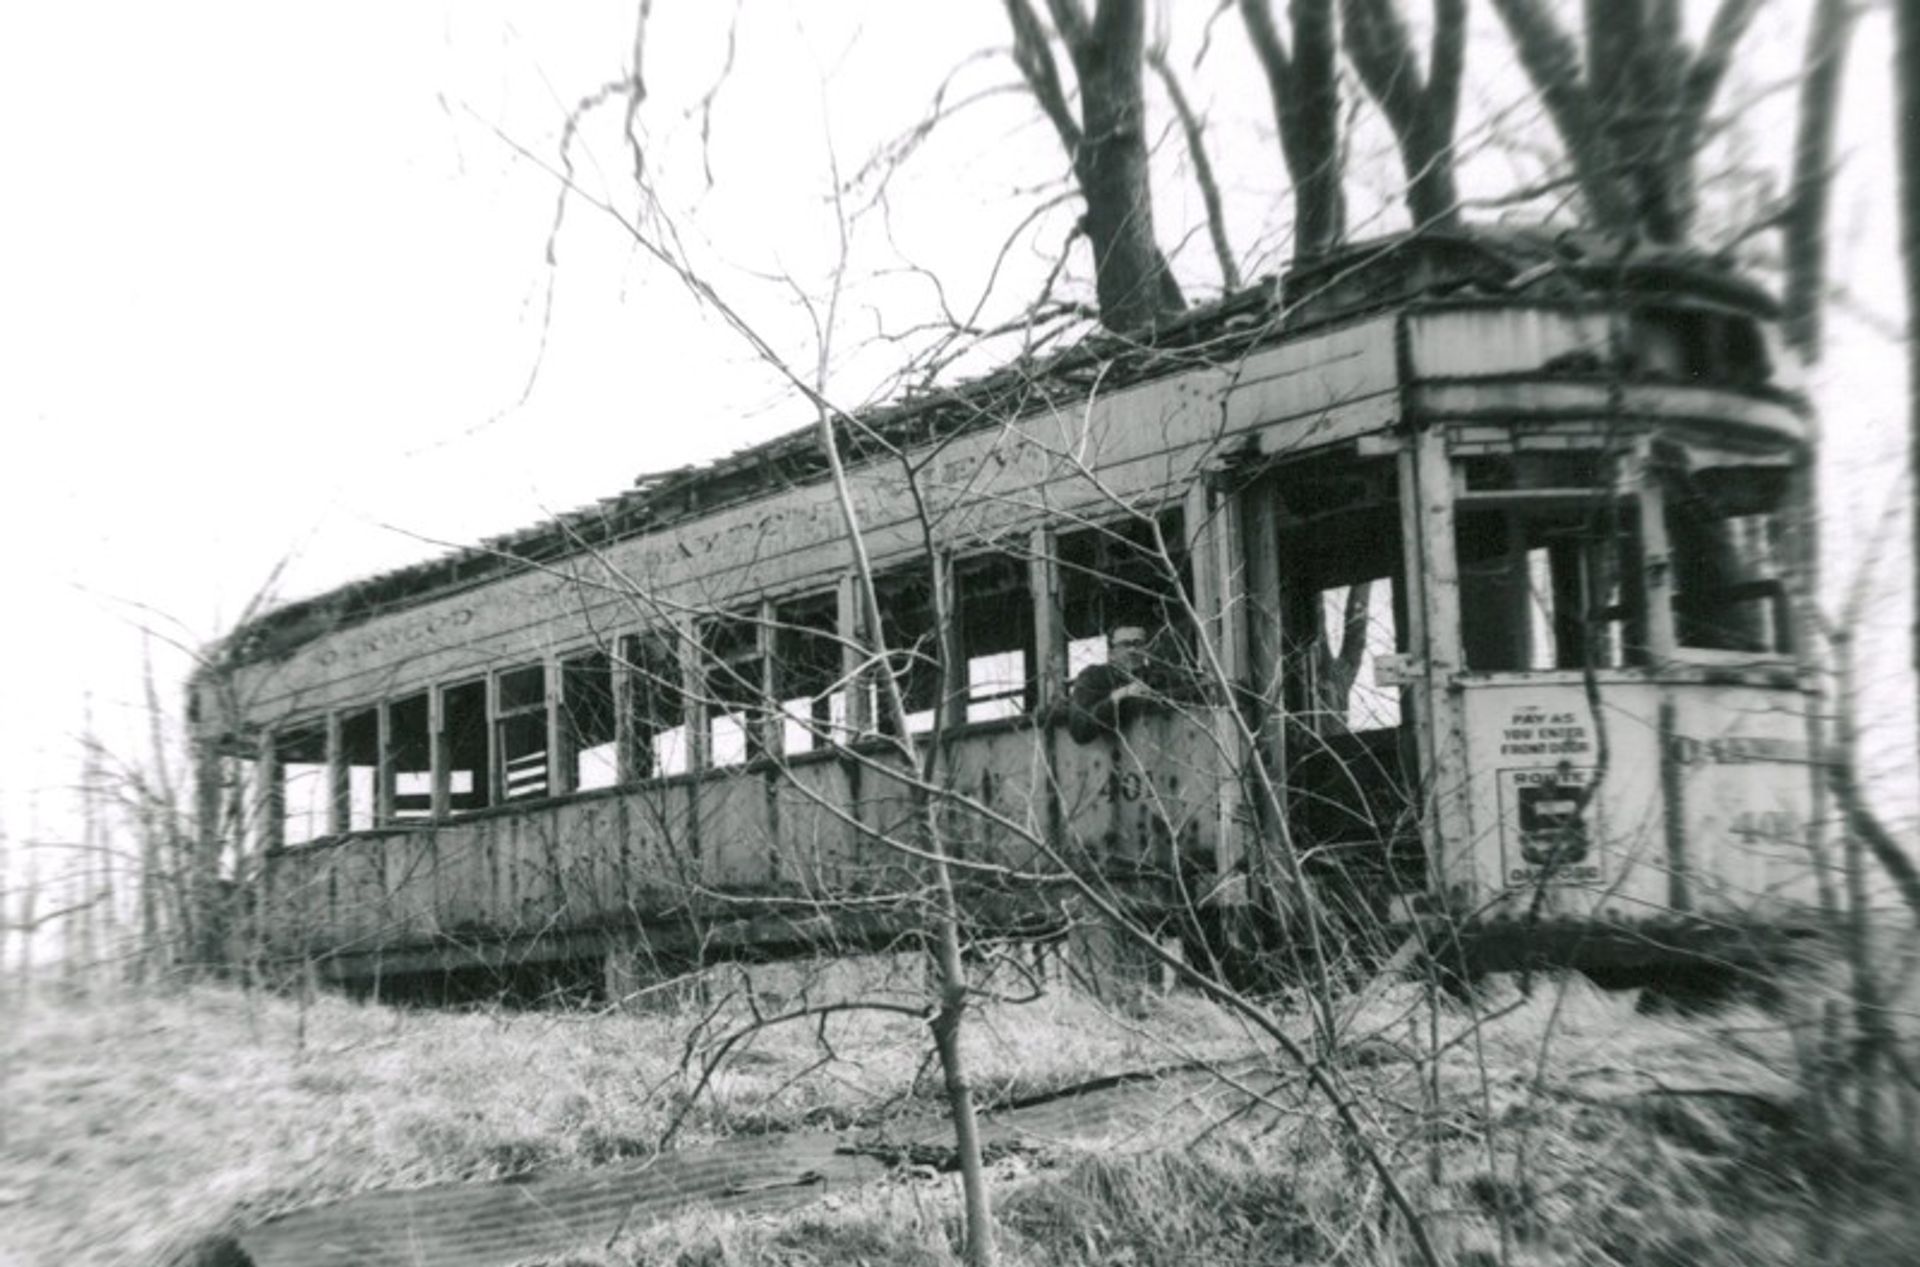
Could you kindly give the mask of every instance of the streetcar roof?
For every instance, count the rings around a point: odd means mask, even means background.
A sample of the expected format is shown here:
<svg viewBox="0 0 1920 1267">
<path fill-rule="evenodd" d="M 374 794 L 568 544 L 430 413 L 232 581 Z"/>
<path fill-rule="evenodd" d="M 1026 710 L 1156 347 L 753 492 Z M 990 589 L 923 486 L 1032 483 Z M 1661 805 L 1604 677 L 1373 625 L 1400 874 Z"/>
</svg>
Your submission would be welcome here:
<svg viewBox="0 0 1920 1267">
<path fill-rule="evenodd" d="M 1599 235 L 1544 229 L 1477 228 L 1465 231 L 1404 234 L 1345 244 L 1218 300 L 1188 309 L 1150 331 L 1125 334 L 1097 331 L 1055 354 L 1021 357 L 980 377 L 956 384 L 931 386 L 837 420 L 843 455 L 854 463 L 894 447 L 941 439 L 1102 391 L 1219 364 L 1284 334 L 1419 302 L 1491 300 L 1532 303 L 1593 302 L 1610 294 L 1642 299 L 1688 297 L 1771 317 L 1777 309 L 1769 296 L 1720 259 L 1684 249 L 1629 246 Z M 277 658 L 328 633 L 468 587 L 640 534 L 662 530 L 734 504 L 824 477 L 825 465 L 812 423 L 705 464 L 643 474 L 622 492 L 429 560 L 361 578 L 317 595 L 278 605 L 236 627 L 213 660 L 231 666 Z"/>
</svg>

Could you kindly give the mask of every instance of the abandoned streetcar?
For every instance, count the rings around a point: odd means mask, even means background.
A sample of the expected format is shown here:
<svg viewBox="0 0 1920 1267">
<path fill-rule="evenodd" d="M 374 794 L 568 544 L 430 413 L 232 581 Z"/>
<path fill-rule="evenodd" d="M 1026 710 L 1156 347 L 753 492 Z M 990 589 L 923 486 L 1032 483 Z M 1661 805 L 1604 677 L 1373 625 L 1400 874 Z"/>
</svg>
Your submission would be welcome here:
<svg viewBox="0 0 1920 1267">
<path fill-rule="evenodd" d="M 1410 237 L 1353 246 L 1136 340 L 1110 338 L 845 420 L 839 434 L 877 585 L 881 629 L 866 629 L 840 508 L 811 429 L 669 476 L 536 528 L 265 613 L 216 646 L 191 688 L 203 819 L 246 833 L 253 927 L 271 958 L 310 960 L 341 981 L 541 964 L 679 963 L 892 937 L 919 864 L 900 846 L 915 798 L 876 702 L 875 674 L 895 673 L 914 729 L 930 736 L 970 917 L 983 933 L 1057 926 L 1052 870 L 1071 866 L 1144 910 L 1224 913 L 1286 902 L 1288 885 L 1321 887 L 1390 926 L 1443 919 L 1489 962 L 1547 952 L 1564 961 L 1649 961 L 1803 923 L 1819 883 L 1810 698 L 1787 578 L 1809 498 L 1806 410 L 1763 292 L 1712 263 L 1540 233 Z M 1082 743 L 1068 732 L 1072 687 L 1122 627 L 1145 631 L 1159 697 Z"/>
</svg>

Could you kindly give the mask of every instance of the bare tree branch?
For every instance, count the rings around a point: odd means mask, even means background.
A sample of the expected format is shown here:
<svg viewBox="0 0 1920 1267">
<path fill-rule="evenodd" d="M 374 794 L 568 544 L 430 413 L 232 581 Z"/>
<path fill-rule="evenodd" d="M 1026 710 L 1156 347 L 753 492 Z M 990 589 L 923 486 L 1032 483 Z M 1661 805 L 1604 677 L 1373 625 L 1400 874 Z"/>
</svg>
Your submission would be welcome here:
<svg viewBox="0 0 1920 1267">
<path fill-rule="evenodd" d="M 1732 62 L 1735 51 L 1765 0 L 1722 0 L 1711 21 L 1704 43 L 1686 74 L 1683 108 L 1688 126 L 1696 131 L 1718 91 Z"/>
<path fill-rule="evenodd" d="M 1205 143 L 1203 124 L 1194 112 L 1162 47 L 1156 46 L 1147 52 L 1148 63 L 1161 80 L 1182 128 L 1207 217 L 1208 231 L 1225 290 L 1236 290 L 1242 285 L 1241 276 L 1228 239 L 1220 190 Z"/>
<path fill-rule="evenodd" d="M 1267 79 L 1283 158 L 1294 187 L 1295 209 L 1294 252 L 1296 259 L 1318 254 L 1339 241 L 1346 231 L 1346 216 L 1340 147 L 1339 104 L 1333 0 L 1297 0 L 1290 5 L 1292 47 L 1289 51 L 1274 22 L 1269 0 L 1240 0 L 1240 9 L 1251 45 Z"/>
<path fill-rule="evenodd" d="M 1831 198 L 1832 155 L 1839 111 L 1839 93 L 1856 13 L 1852 0 L 1819 0 L 1810 26 L 1803 60 L 1797 131 L 1784 229 L 1785 283 L 1782 304 L 1786 338 L 1809 362 L 1820 359 L 1824 309 L 1827 221 Z"/>
<path fill-rule="evenodd" d="M 1633 224 L 1632 210 L 1614 175 L 1603 118 L 1594 101 L 1573 39 L 1559 24 L 1542 0 L 1491 0 L 1513 42 L 1522 65 L 1554 123 L 1589 209 L 1601 226 L 1617 227 Z"/>
<path fill-rule="evenodd" d="M 1079 151 L 1082 141 L 1079 125 L 1073 117 L 1045 29 L 1027 0 L 1005 0 L 1015 38 L 1014 59 L 1036 100 L 1055 128 L 1063 147 L 1072 155 Z"/>
<path fill-rule="evenodd" d="M 1077 0 L 1049 0 L 1049 9 L 1078 76 L 1081 117 L 1074 122 L 1045 31 L 1027 0 L 1005 0 L 1015 37 L 1014 59 L 1062 141 L 1085 202 L 1084 224 L 1094 258 L 1096 288 L 1103 322 L 1117 332 L 1148 328 L 1185 306 L 1184 298 L 1155 236 L 1146 135 L 1143 78 L 1145 43 L 1145 0 L 1100 0 L 1090 21 Z"/>
<path fill-rule="evenodd" d="M 1346 50 L 1370 96 L 1379 106 L 1393 132 L 1407 179 L 1407 202 L 1415 227 L 1448 227 L 1457 222 L 1459 203 L 1452 151 L 1464 57 L 1466 0 L 1437 0 L 1430 61 L 1431 80 L 1424 80 L 1415 60 L 1411 38 L 1396 0 L 1341 0 Z"/>
</svg>

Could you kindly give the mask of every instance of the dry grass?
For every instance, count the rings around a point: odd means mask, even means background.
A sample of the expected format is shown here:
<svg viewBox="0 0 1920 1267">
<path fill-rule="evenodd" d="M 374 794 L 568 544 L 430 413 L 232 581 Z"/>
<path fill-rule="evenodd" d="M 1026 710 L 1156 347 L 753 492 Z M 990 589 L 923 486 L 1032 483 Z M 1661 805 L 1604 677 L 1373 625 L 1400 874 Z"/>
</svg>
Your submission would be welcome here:
<svg viewBox="0 0 1920 1267">
<path fill-rule="evenodd" d="M 0 1030 L 0 1263 L 140 1263 L 226 1219 L 373 1188 L 592 1166 L 652 1151 L 692 1085 L 677 1065 L 695 1009 L 648 1015 L 500 1011 L 434 1012 L 198 988 L 67 1000 L 47 992 Z M 1506 984 L 1437 1017 L 1445 1052 L 1436 1092 L 1417 1054 L 1430 1034 L 1425 992 L 1409 988 L 1371 999 L 1354 1030 L 1377 1037 L 1342 1069 L 1400 1177 L 1451 1260 L 1462 1264 L 1920 1262 L 1913 1188 L 1900 1167 L 1859 1157 L 1843 1131 L 1809 1116 L 1791 1024 L 1750 1006 L 1694 1018 L 1639 1015 L 1631 995 L 1607 994 L 1575 981 L 1550 982 L 1525 1001 Z M 1409 1246 L 1362 1161 L 1331 1127 L 1325 1105 L 1290 1083 L 1267 1111 L 1223 1125 L 1188 1116 L 1128 1145 L 1007 1158 L 996 1167 L 1002 1241 L 1011 1264 L 1408 1262 Z M 785 1026 L 746 1043 L 684 1120 L 683 1142 L 930 1106 L 923 1028 L 910 1017 L 853 1013 L 829 1024 L 830 1064 L 811 1027 Z M 952 1181 L 921 1174 L 782 1219 L 691 1218 L 642 1232 L 585 1264 L 950 1263 Z M 973 1070 L 987 1099 L 1019 1096 L 1120 1070 L 1249 1051 L 1250 1039 L 1230 1018 L 1186 996 L 1161 1001 L 1136 1018 L 1060 993 L 1028 1006 L 988 1008 L 971 1031 Z"/>
<path fill-rule="evenodd" d="M 119 1263 L 149 1261 L 165 1245 L 213 1226 L 237 1208 L 253 1214 L 381 1187 L 500 1177 L 537 1168 L 582 1168 L 652 1152 L 694 1084 L 677 1066 L 696 1008 L 655 1015 L 487 1010 L 448 1012 L 398 1009 L 321 996 L 305 1007 L 286 997 L 199 986 L 171 992 L 109 992 L 78 1000 L 47 990 L 0 1026 L 0 1262 Z M 921 1025 L 910 1017 L 854 1012 L 832 1020 L 827 1038 L 838 1059 L 815 1069 L 825 1054 L 812 1027 L 780 1026 L 744 1043 L 685 1116 L 680 1143 L 929 1104 L 939 1079 L 920 1076 L 927 1045 Z M 1076 996 L 1056 996 L 1023 1008 L 989 1008 L 970 1036 L 975 1072 L 985 1095 L 1021 1094 L 1167 1058 L 1156 1028 L 1219 1051 L 1238 1042 L 1236 1027 L 1181 1000 L 1168 1005 L 1164 1028 L 1115 1017 Z"/>
</svg>

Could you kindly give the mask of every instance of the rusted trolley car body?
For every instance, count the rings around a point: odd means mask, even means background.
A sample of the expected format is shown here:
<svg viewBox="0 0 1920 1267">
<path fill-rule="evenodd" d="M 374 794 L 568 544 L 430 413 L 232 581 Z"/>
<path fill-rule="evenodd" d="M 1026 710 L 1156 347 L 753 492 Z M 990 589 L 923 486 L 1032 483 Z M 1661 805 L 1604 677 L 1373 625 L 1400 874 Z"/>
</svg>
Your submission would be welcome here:
<svg viewBox="0 0 1920 1267">
<path fill-rule="evenodd" d="M 939 646 L 932 613 L 946 611 L 949 656 L 896 660 L 918 725 L 940 721 L 941 780 L 1004 818 L 956 815 L 952 845 L 963 857 L 1045 870 L 1047 848 L 1143 897 L 1232 909 L 1298 874 L 1360 894 L 1388 922 L 1440 916 L 1501 953 L 1659 960 L 1705 936 L 1795 927 L 1816 893 L 1808 704 L 1784 577 L 1807 495 L 1804 409 L 1763 293 L 1700 262 L 1513 234 L 1413 238 L 1360 245 L 1138 341 L 1109 340 L 867 415 L 844 432 L 891 648 Z M 911 798 L 880 743 L 843 521 L 810 434 L 804 431 L 471 551 L 267 613 L 219 645 L 191 690 L 206 814 L 247 812 L 257 845 L 256 924 L 271 955 L 312 958 L 338 978 L 631 954 L 778 953 L 826 925 L 851 938 L 886 905 L 845 900 L 911 882 L 915 864 L 890 846 Z M 1158 629 L 1162 655 L 1187 661 L 1185 694 L 1095 743 L 1072 743 L 1060 719 L 1071 676 L 1118 623 Z M 982 927 L 1046 914 L 1004 882 L 975 908 Z M 918 467 L 918 497 L 880 440 Z"/>
</svg>

